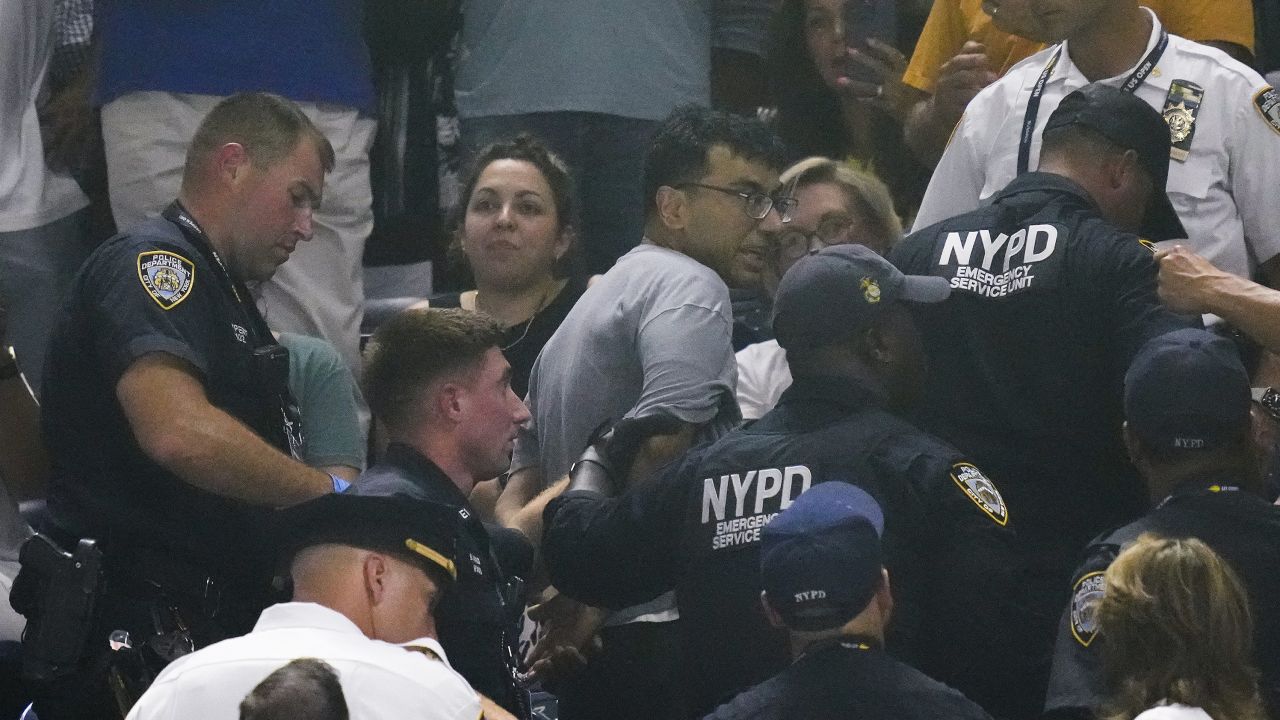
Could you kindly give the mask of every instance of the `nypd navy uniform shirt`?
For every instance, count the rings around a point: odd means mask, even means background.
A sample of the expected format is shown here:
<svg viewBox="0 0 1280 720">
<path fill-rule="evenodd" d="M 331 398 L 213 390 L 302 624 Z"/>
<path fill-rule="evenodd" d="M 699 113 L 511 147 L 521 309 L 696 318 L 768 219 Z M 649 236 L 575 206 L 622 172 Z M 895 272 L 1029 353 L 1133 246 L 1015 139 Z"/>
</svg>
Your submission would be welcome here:
<svg viewBox="0 0 1280 720">
<path fill-rule="evenodd" d="M 1229 563 L 1248 591 L 1255 629 L 1254 654 L 1264 701 L 1268 703 L 1273 716 L 1280 710 L 1280 508 L 1250 493 L 1236 489 L 1228 479 L 1187 486 L 1141 519 L 1096 538 L 1085 550 L 1085 559 L 1071 579 L 1071 597 L 1060 622 L 1045 710 L 1058 714 L 1079 709 L 1092 710 L 1100 704 L 1104 692 L 1100 661 L 1106 633 L 1099 633 L 1096 611 L 1105 589 L 1104 573 L 1122 549 L 1146 531 L 1170 537 L 1194 537 L 1206 543 Z"/>
<path fill-rule="evenodd" d="M 141 451 L 116 396 L 116 384 L 126 370 L 143 355 L 159 352 L 177 357 L 194 367 L 212 404 L 234 417 L 285 454 L 301 443 L 300 427 L 286 387 L 261 373 L 253 357 L 257 348 L 275 343 L 251 300 L 212 259 L 198 234 L 186 235 L 174 222 L 156 217 L 104 243 L 88 259 L 75 280 L 54 331 L 47 360 L 43 396 L 43 432 L 55 469 L 48 502 L 55 528 L 63 537 L 93 537 L 105 543 L 108 557 L 127 564 L 130 548 L 147 548 L 227 581 L 265 584 L 271 576 L 269 545 L 264 540 L 269 508 L 253 506 L 197 489 L 156 464 Z M 176 420 L 189 409 L 174 403 L 168 410 Z"/>
<path fill-rule="evenodd" d="M 867 720 L 990 720 L 990 716 L 980 707 L 960 693 L 881 651 L 873 640 L 850 637 L 810 649 L 774 677 L 744 692 L 706 716 L 706 720 L 845 720 L 852 717 Z"/>
<path fill-rule="evenodd" d="M 913 233 L 895 246 L 888 257 L 903 273 L 944 277 L 952 285 L 952 296 L 942 303 L 916 306 L 914 312 L 929 360 L 929 375 L 917 418 L 921 424 L 972 456 L 1000 485 L 1019 524 L 1019 543 L 1050 547 L 1057 557 L 1053 587 L 1060 586 L 1079 547 L 1104 529 L 1133 519 L 1145 509 L 1145 494 L 1126 456 L 1121 437 L 1123 376 L 1135 351 L 1149 338 L 1199 322 L 1167 312 L 1158 300 L 1153 252 L 1142 240 L 1107 223 L 1086 191 L 1065 177 L 1032 171 L 1014 180 L 984 207 Z"/>
<path fill-rule="evenodd" d="M 545 514 L 544 555 L 554 586 L 578 600 L 606 607 L 622 607 L 675 587 L 687 649 L 691 710 L 701 713 L 780 670 L 789 660 L 785 636 L 769 626 L 759 605 L 759 529 L 818 481 L 845 481 L 861 486 L 882 505 L 886 521 L 884 550 L 896 603 L 889 641 L 890 652 L 967 691 L 999 703 L 1010 698 L 1006 679 L 1025 663 L 1018 648 L 1024 625 L 1016 620 L 1017 580 L 1011 540 L 1013 517 L 992 480 L 958 452 L 885 411 L 868 390 L 845 378 L 797 378 L 776 408 L 759 421 L 694 450 L 650 481 L 609 500 L 591 492 L 573 491 L 551 502 Z"/>
<path fill-rule="evenodd" d="M 496 528 L 489 529 L 481 522 L 453 481 L 433 462 L 406 444 L 391 443 L 382 461 L 364 472 L 348 492 L 372 496 L 405 495 L 450 506 L 457 510 L 463 522 L 456 549 L 457 581 L 443 596 L 436 612 L 438 634 L 452 665 L 478 691 L 516 713 L 520 701 L 511 675 L 515 668 L 514 646 L 516 617 L 522 608 L 521 598 L 510 595 L 511 575 L 525 575 L 532 562 L 532 549 L 518 531 Z"/>
</svg>

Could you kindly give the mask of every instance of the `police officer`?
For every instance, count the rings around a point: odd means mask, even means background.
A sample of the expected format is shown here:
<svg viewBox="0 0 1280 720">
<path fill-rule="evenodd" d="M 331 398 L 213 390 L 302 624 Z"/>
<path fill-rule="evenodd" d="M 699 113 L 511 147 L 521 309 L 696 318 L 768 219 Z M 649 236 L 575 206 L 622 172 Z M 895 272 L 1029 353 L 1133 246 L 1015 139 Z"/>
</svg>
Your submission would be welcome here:
<svg viewBox="0 0 1280 720">
<path fill-rule="evenodd" d="M 1134 232 L 1156 240 L 1182 236 L 1181 226 L 1164 191 L 1170 143 L 1160 116 L 1137 97 L 1114 88 L 1096 84 L 1068 95 L 1047 122 L 1040 170 L 1020 176 L 983 208 L 907 236 L 889 255 L 902 272 L 933 275 L 947 280 L 953 291 L 947 302 L 917 309 L 916 315 L 932 370 L 918 417 L 922 425 L 967 452 L 999 481 L 1018 524 L 1018 544 L 1034 574 L 1029 580 L 1045 614 L 1053 616 L 1063 600 L 1060 594 L 1080 546 L 1107 527 L 1132 520 L 1144 510 L 1143 492 L 1121 442 L 1120 385 L 1131 356 L 1146 339 L 1195 322 L 1166 311 L 1156 296 L 1154 257 Z M 1049 628 L 1040 653 L 1047 659 Z"/>
<path fill-rule="evenodd" d="M 296 409 L 286 387 L 288 354 L 275 343 L 244 283 L 267 279 L 312 232 L 311 222 L 333 154 L 330 144 L 294 104 L 269 94 L 244 94 L 224 100 L 200 123 L 189 149 L 180 197 L 159 216 L 111 239 L 96 250 L 78 274 L 52 336 L 43 390 L 44 437 L 53 462 L 47 531 L 66 547 L 87 536 L 99 540 L 105 552 L 106 583 L 97 603 L 100 625 L 88 634 L 86 668 L 107 651 L 107 633 L 126 629 L 140 647 L 152 636 L 163 636 L 148 656 L 157 666 L 196 646 L 248 630 L 267 600 L 272 562 L 261 536 L 270 510 L 335 490 L 338 481 L 295 460 L 301 437 Z M 103 714 L 85 695 L 105 698 L 100 673 L 87 672 L 92 687 L 56 688 L 38 711 L 45 718 Z"/>
<path fill-rule="evenodd" d="M 1103 698 L 1099 656 L 1106 630 L 1099 632 L 1096 609 L 1105 589 L 1103 574 L 1122 549 L 1144 532 L 1200 539 L 1225 558 L 1247 587 L 1255 622 L 1254 655 L 1264 699 L 1273 715 L 1280 709 L 1280 571 L 1280 509 L 1263 499 L 1265 488 L 1252 442 L 1249 379 L 1232 342 L 1203 330 L 1185 329 L 1152 339 L 1139 352 L 1124 379 L 1125 443 L 1146 483 L 1153 509 L 1136 521 L 1103 534 L 1090 543 L 1071 583 L 1072 596 L 1060 624 L 1046 709 L 1053 717 L 1091 717 Z"/>
<path fill-rule="evenodd" d="M 484 696 L 486 718 L 508 717 L 494 702 L 521 716 L 528 715 L 528 699 L 517 681 L 519 667 L 515 653 L 516 624 L 523 609 L 522 579 L 532 566 L 532 547 L 520 532 L 484 525 L 466 498 L 477 482 L 500 476 L 508 467 L 516 431 L 530 417 L 527 409 L 510 388 L 511 370 L 501 351 L 503 328 L 487 316 L 460 309 L 408 311 L 381 325 L 367 348 L 363 379 L 365 394 L 374 415 L 384 426 L 390 442 L 383 460 L 366 471 L 348 492 L 374 496 L 405 495 L 450 506 L 462 521 L 457 550 L 459 561 L 457 585 L 443 598 L 437 613 L 439 636 L 453 666 Z"/>
<path fill-rule="evenodd" d="M 885 633 L 894 604 L 889 575 L 882 564 L 881 539 L 885 521 L 878 503 L 862 489 L 845 483 L 829 481 L 806 492 L 760 531 L 761 605 L 771 624 L 787 632 L 793 662 L 775 677 L 743 693 L 708 715 L 707 720 L 810 718 L 831 717 L 895 720 L 989 720 L 989 715 L 963 695 L 883 652 Z"/>
<path fill-rule="evenodd" d="M 947 296 L 946 284 L 936 278 L 905 277 L 874 252 L 860 245 L 840 245 L 801 259 L 783 276 L 775 302 L 774 329 L 795 379 L 776 408 L 758 421 L 699 448 L 656 477 L 623 491 L 598 465 L 612 463 L 611 445 L 606 445 L 603 462 L 594 448 L 576 465 L 569 489 L 545 510 L 544 558 L 555 587 L 580 601 L 615 608 L 675 587 L 689 659 L 693 713 L 702 713 L 783 667 L 788 659 L 786 635 L 770 628 L 759 606 L 758 558 L 761 528 L 816 483 L 847 482 L 863 488 L 885 509 L 885 556 L 898 602 L 887 642 L 888 650 L 968 693 L 995 704 L 1019 701 L 1007 682 L 1023 661 L 1016 649 L 1019 627 L 1010 620 L 1018 597 L 1010 537 L 1013 518 L 993 481 L 961 454 L 894 415 L 911 402 L 924 370 L 916 331 L 904 303 L 939 301 Z"/>
<path fill-rule="evenodd" d="M 1046 122 L 1064 96 L 1093 82 L 1130 93 L 1164 117 L 1165 125 L 1158 131 L 1171 138 L 1168 193 L 1187 231 L 1190 246 L 1222 269 L 1247 278 L 1259 269 L 1270 286 L 1280 282 L 1280 206 L 1272 201 L 1280 179 L 1280 97 L 1257 72 L 1217 50 L 1167 32 L 1157 15 L 1134 0 L 1035 0 L 1034 13 L 1047 38 L 1063 41 L 1024 60 L 978 94 L 969 104 L 928 186 L 913 231 L 978 208 L 1023 172 L 1043 166 Z"/>
<path fill-rule="evenodd" d="M 427 720 L 474 720 L 480 716 L 480 702 L 474 690 L 447 664 L 448 656 L 434 637 L 433 607 L 452 585 L 457 574 L 455 548 L 459 522 L 454 509 L 419 499 L 355 496 L 349 493 L 333 493 L 285 509 L 277 515 L 282 559 L 293 582 L 294 598 L 265 609 L 252 632 L 188 654 L 165 668 L 131 711 L 128 720 L 159 720 L 163 718 L 239 718 L 248 707 L 240 702 L 275 670 L 295 658 L 314 658 L 331 663 L 341 670 L 333 690 L 345 694 L 351 717 Z M 274 717 L 303 717 L 298 708 L 307 704 L 296 698 L 292 713 L 269 714 Z"/>
</svg>

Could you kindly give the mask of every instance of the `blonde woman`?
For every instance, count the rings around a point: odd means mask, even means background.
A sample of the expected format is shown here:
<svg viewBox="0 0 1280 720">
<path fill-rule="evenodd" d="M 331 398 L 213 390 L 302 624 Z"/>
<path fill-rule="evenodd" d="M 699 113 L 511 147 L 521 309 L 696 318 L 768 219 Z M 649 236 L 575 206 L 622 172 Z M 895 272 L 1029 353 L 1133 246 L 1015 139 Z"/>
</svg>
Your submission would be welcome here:
<svg viewBox="0 0 1280 720">
<path fill-rule="evenodd" d="M 1118 556 L 1105 575 L 1105 593 L 1098 607 L 1099 630 L 1104 638 L 1103 663 L 1108 696 L 1099 716 L 1105 720 L 1265 720 L 1256 673 L 1250 662 L 1253 630 L 1248 598 L 1241 582 L 1225 560 L 1198 539 L 1166 539 L 1146 533 Z"/>
</svg>

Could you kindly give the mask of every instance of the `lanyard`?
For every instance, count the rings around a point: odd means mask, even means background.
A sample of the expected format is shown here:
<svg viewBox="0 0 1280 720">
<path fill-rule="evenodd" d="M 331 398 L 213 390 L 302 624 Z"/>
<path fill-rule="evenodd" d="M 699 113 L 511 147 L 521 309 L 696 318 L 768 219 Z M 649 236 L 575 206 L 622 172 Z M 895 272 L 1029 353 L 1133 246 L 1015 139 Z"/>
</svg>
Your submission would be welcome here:
<svg viewBox="0 0 1280 720">
<path fill-rule="evenodd" d="M 162 217 L 178 225 L 185 235 L 203 254 L 212 259 L 220 270 L 235 298 L 238 306 L 258 345 L 269 344 L 264 342 L 263 338 L 268 337 L 270 332 L 254 304 L 250 303 L 246 304 L 241 293 L 241 288 L 232 275 L 203 230 L 180 202 L 175 200 L 162 212 Z"/>
<path fill-rule="evenodd" d="M 1030 151 L 1041 101 L 1046 86 L 1060 60 L 1064 46 L 1060 44 L 1039 77 L 1031 92 L 1020 137 L 1017 172 L 1019 176 L 1029 170 Z M 1168 33 L 1162 28 L 1159 38 L 1154 48 L 1122 84 L 1121 89 L 1126 92 L 1133 93 L 1141 86 L 1159 61 L 1168 45 L 1169 39 Z"/>
<path fill-rule="evenodd" d="M 1175 492 L 1167 497 L 1157 505 L 1156 509 L 1162 508 L 1172 501 L 1178 498 L 1209 493 L 1231 493 L 1240 491 L 1240 487 L 1232 485 L 1212 484 L 1195 490 L 1180 492 Z"/>
<path fill-rule="evenodd" d="M 797 659 L 797 663 L 801 659 L 837 648 L 865 652 L 879 649 L 879 642 L 873 638 L 855 636 L 829 639 L 816 642 L 812 644 L 803 651 Z"/>
</svg>

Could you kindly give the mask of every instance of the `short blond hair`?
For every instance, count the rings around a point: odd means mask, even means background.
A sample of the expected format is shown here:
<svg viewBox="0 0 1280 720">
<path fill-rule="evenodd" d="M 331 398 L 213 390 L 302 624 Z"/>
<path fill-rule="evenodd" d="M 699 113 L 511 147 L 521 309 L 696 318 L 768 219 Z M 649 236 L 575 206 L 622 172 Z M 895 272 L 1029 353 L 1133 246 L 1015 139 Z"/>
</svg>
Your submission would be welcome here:
<svg viewBox="0 0 1280 720">
<path fill-rule="evenodd" d="M 902 237 L 903 231 L 901 220 L 896 211 L 888 188 L 876 175 L 846 162 L 840 162 L 826 157 L 814 156 L 802 160 L 785 169 L 780 176 L 780 183 L 785 187 L 793 185 L 797 188 L 820 183 L 831 183 L 839 186 L 845 191 L 849 203 L 874 237 L 870 239 L 887 248 L 892 246 Z"/>
<path fill-rule="evenodd" d="M 1104 670 L 1109 696 L 1100 716 L 1108 720 L 1127 720 L 1163 701 L 1202 708 L 1213 717 L 1235 720 L 1261 720 L 1265 718 L 1252 661 L 1253 625 L 1246 590 L 1228 563 L 1202 541 L 1193 538 L 1173 539 L 1146 533 L 1120 554 L 1105 573 L 1105 593 L 1098 607 L 1098 626 L 1103 642 Z"/>
</svg>

